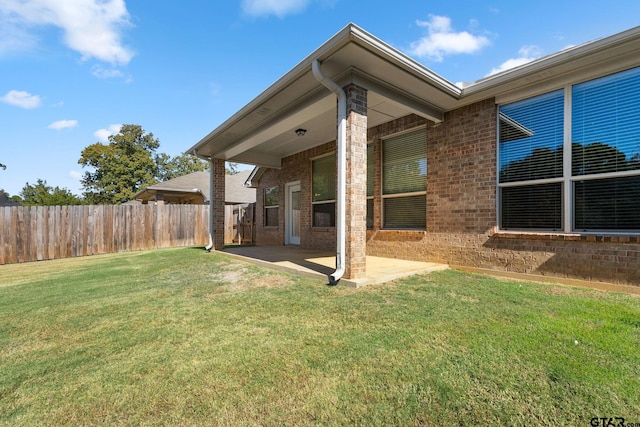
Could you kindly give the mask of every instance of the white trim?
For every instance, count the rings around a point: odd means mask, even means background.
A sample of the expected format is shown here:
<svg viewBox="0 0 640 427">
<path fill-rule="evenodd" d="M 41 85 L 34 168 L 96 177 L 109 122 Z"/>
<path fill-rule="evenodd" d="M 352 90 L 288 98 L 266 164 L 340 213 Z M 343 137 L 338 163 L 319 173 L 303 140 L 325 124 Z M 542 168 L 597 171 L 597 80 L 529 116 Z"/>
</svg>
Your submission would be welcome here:
<svg viewBox="0 0 640 427">
<path fill-rule="evenodd" d="M 312 162 L 319 159 L 330 156 L 330 155 L 334 155 L 336 154 L 336 150 L 331 150 L 333 151 L 330 151 L 320 155 L 308 158 L 312 161 Z"/>
<path fill-rule="evenodd" d="M 427 137 L 426 132 L 427 131 L 429 127 L 427 124 L 422 124 L 424 125 L 419 125 L 411 128 L 389 134 L 382 136 L 379 137 L 380 141 L 383 142 L 388 139 L 398 137 L 403 135 L 406 134 L 417 131 L 422 129 L 425 130 L 425 138 Z M 375 141 L 370 142 L 375 144 Z M 425 156 L 426 158 L 426 154 L 425 152 Z M 368 141 L 367 146 L 369 143 Z"/>
<path fill-rule="evenodd" d="M 601 180 L 611 178 L 638 176 L 640 175 L 640 169 L 635 169 L 633 170 L 594 174 L 574 176 L 569 179 L 573 182 L 579 181 L 596 180 Z"/>
<path fill-rule="evenodd" d="M 279 215 L 280 201 L 279 186 L 271 186 L 263 188 L 262 196 L 263 198 L 263 217 L 262 226 L 265 228 L 269 228 L 273 229 L 275 228 L 279 228 L 280 223 L 278 217 L 278 225 L 267 225 L 266 223 L 267 217 L 266 213 L 267 209 L 277 209 Z M 267 206 L 266 201 L 266 191 L 274 188 L 278 188 L 278 203 L 275 205 L 271 205 Z"/>
<path fill-rule="evenodd" d="M 556 178 L 552 178 L 532 180 L 508 182 L 504 183 L 498 183 L 498 187 L 502 188 L 511 187 L 517 187 L 524 186 L 539 185 L 553 183 L 560 183 L 564 182 L 564 177 L 558 177 Z"/>
<path fill-rule="evenodd" d="M 562 203 L 563 221 L 563 232 L 570 233 L 572 229 L 573 219 L 573 186 L 568 184 L 572 173 L 572 87 L 569 85 L 564 88 L 564 125 L 563 130 L 564 134 L 563 147 L 563 180 L 564 184 L 563 189 Z"/>
<path fill-rule="evenodd" d="M 384 194 L 382 194 L 382 198 L 384 199 L 391 198 L 412 197 L 413 196 L 426 195 L 427 191 L 425 189 L 424 191 L 420 191 L 405 193 Z M 373 196 L 369 196 L 366 198 L 373 198 Z"/>
</svg>

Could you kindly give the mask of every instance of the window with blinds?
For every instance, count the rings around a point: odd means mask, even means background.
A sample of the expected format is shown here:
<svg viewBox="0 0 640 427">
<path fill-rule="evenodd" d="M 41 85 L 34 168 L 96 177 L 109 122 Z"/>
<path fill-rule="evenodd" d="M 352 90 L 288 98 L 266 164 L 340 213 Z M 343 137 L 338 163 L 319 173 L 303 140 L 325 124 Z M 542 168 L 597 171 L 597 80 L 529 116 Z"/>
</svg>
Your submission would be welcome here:
<svg viewBox="0 0 640 427">
<path fill-rule="evenodd" d="M 500 228 L 505 229 L 558 230 L 566 232 L 640 232 L 640 80 L 640 67 L 567 87 L 561 90 L 499 107 L 498 163 L 499 208 Z M 566 151 L 569 160 L 571 166 L 564 170 L 563 155 Z M 565 116 L 565 94 L 570 108 L 570 116 Z"/>
<path fill-rule="evenodd" d="M 573 86 L 572 91 L 572 146 L 571 169 L 573 183 L 574 205 L 574 229 L 580 231 L 610 230 L 615 231 L 640 231 L 640 68 L 637 68 Z"/>
<path fill-rule="evenodd" d="M 279 187 L 271 187 L 269 188 L 265 188 L 264 193 L 264 227 L 279 227 Z"/>
<path fill-rule="evenodd" d="M 336 182 L 336 156 L 334 152 L 333 154 L 312 160 L 312 223 L 313 227 L 335 227 L 335 214 Z"/>
<path fill-rule="evenodd" d="M 427 171 L 426 142 L 426 130 L 422 128 L 411 132 L 385 139 L 382 143 L 382 186 L 383 208 L 383 228 L 390 229 L 426 229 L 426 193 Z"/>
<path fill-rule="evenodd" d="M 563 224 L 562 195 L 564 127 L 564 91 L 560 90 L 499 107 L 499 182 L 501 206 L 500 211 L 500 228 L 507 229 L 561 230 Z"/>
</svg>

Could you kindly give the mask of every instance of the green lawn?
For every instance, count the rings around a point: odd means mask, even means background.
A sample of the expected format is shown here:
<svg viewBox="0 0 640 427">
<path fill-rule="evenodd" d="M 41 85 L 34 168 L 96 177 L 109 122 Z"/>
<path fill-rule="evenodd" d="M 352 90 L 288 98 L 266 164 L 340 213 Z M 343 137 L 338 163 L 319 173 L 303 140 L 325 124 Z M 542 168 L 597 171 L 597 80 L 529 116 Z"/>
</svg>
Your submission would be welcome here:
<svg viewBox="0 0 640 427">
<path fill-rule="evenodd" d="M 0 266 L 0 426 L 67 425 L 485 425 L 588 425 L 592 417 L 625 417 L 627 423 L 640 423 L 640 298 L 629 295 L 494 279 L 450 270 L 359 289 L 327 286 L 321 281 L 274 272 L 202 250 L 173 249 Z"/>
</svg>

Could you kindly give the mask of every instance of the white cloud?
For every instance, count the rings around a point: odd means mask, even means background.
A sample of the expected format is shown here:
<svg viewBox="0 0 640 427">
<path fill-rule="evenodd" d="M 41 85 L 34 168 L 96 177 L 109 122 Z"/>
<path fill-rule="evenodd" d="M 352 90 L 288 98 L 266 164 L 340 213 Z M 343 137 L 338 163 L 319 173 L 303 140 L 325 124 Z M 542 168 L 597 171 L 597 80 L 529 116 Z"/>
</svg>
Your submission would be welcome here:
<svg viewBox="0 0 640 427">
<path fill-rule="evenodd" d="M 15 23 L 3 16 L 2 17 L 2 25 L 0 25 L 0 54 L 30 50 L 37 45 L 37 38 L 33 35 L 24 30 L 15 24 Z M 3 9 L 0 3 L 0 13 Z"/>
<path fill-rule="evenodd" d="M 541 57 L 542 51 L 540 47 L 531 45 L 520 48 L 518 52 L 519 56 L 514 58 L 511 58 L 505 61 L 497 67 L 493 68 L 489 74 L 485 77 L 491 76 L 507 70 L 515 68 L 530 62 Z"/>
<path fill-rule="evenodd" d="M 41 100 L 39 96 L 31 94 L 25 91 L 10 90 L 4 97 L 0 98 L 0 102 L 1 101 L 10 105 L 16 106 L 27 109 L 31 109 L 39 107 L 41 104 Z"/>
<path fill-rule="evenodd" d="M 72 128 L 78 125 L 78 121 L 76 120 L 60 120 L 55 122 L 54 122 L 49 125 L 48 128 L 56 130 L 59 130 L 67 128 Z"/>
<path fill-rule="evenodd" d="M 445 58 L 443 57 L 450 54 L 473 53 L 478 51 L 491 43 L 487 37 L 473 35 L 467 31 L 455 32 L 452 27 L 450 18 L 445 16 L 429 15 L 429 21 L 416 21 L 417 25 L 424 28 L 427 28 L 428 34 L 418 40 L 411 43 L 409 53 L 418 57 L 425 58 L 440 62 Z M 472 20 L 472 26 L 477 26 L 477 22 Z"/>
<path fill-rule="evenodd" d="M 112 124 L 106 129 L 100 129 L 94 132 L 94 136 L 99 140 L 103 142 L 108 142 L 108 140 L 109 136 L 118 134 L 122 126 L 121 124 Z"/>
<path fill-rule="evenodd" d="M 252 16 L 264 16 L 273 14 L 282 19 L 285 15 L 299 12 L 305 8 L 309 4 L 310 0 L 242 0 L 242 8 L 245 13 Z"/>
<path fill-rule="evenodd" d="M 106 69 L 102 67 L 98 66 L 97 66 L 93 68 L 92 74 L 96 77 L 103 79 L 112 78 L 119 78 L 124 77 L 124 75 L 121 70 L 115 69 Z"/>
<path fill-rule="evenodd" d="M 82 54 L 83 59 L 95 58 L 102 61 L 119 64 L 127 64 L 133 56 L 133 52 L 121 42 L 123 28 L 131 25 L 124 0 L 9 0 L 0 0 L 0 12 L 8 23 L 3 31 L 0 49 L 21 49 L 34 42 L 31 32 L 35 26 L 54 26 L 63 30 L 65 45 Z"/>
<path fill-rule="evenodd" d="M 75 180 L 79 180 L 81 179 L 83 175 L 81 172 L 75 171 L 73 171 L 73 170 L 69 172 L 68 176 L 73 179 Z"/>
<path fill-rule="evenodd" d="M 126 81 L 124 83 L 131 83 L 133 80 L 132 76 L 128 73 L 124 73 L 120 70 L 116 68 L 107 69 L 98 65 L 93 67 L 92 74 L 96 77 L 101 79 L 120 78 Z"/>
</svg>

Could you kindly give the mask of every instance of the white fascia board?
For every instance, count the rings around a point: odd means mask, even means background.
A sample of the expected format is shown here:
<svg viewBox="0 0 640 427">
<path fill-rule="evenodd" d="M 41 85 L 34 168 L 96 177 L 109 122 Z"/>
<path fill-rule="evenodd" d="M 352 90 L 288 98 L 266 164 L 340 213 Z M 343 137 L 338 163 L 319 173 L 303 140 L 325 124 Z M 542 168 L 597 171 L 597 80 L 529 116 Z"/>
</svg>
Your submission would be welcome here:
<svg viewBox="0 0 640 427">
<path fill-rule="evenodd" d="M 462 89 L 436 73 L 427 68 L 419 62 L 400 52 L 388 44 L 353 24 L 351 24 L 351 40 L 368 49 L 372 53 L 384 58 L 426 81 L 436 88 L 441 90 L 446 93 L 455 98 L 459 98 L 462 94 Z"/>
<path fill-rule="evenodd" d="M 471 96 L 479 92 L 492 90 L 515 80 L 525 79 L 552 69 L 558 66 L 589 55 L 606 50 L 614 46 L 640 37 L 640 26 L 638 26 L 626 31 L 601 39 L 585 43 L 544 57 L 492 76 L 487 77 L 476 82 L 466 87 L 462 91 L 462 99 Z"/>
<path fill-rule="evenodd" d="M 261 153 L 251 152 L 245 152 L 240 155 L 236 156 L 232 161 L 236 161 L 239 163 L 254 165 L 260 167 L 280 169 L 282 164 L 279 156 L 270 155 L 262 152 Z"/>
</svg>

